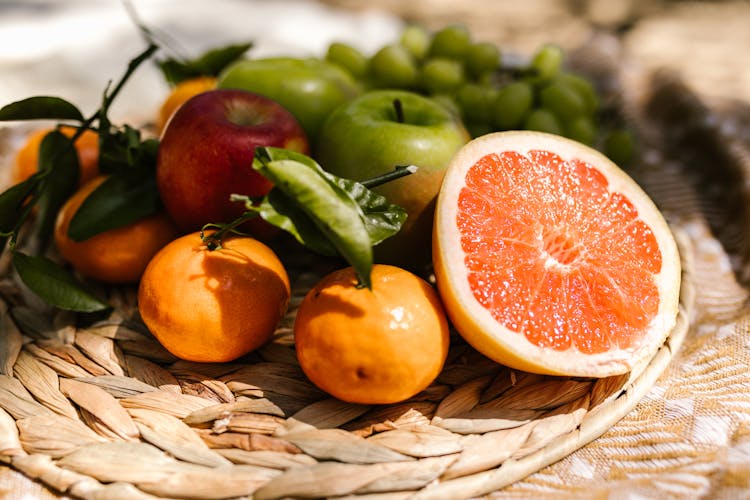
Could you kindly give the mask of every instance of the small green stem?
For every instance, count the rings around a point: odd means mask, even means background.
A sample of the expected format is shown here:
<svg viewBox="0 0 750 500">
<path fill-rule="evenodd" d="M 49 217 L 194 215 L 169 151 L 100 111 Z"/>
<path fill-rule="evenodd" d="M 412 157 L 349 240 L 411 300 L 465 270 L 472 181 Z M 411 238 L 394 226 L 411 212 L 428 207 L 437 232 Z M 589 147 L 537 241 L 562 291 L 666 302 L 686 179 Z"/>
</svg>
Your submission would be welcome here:
<svg viewBox="0 0 750 500">
<path fill-rule="evenodd" d="M 256 211 L 252 210 L 248 210 L 239 217 L 226 224 L 207 224 L 201 229 L 200 234 L 202 240 L 207 246 L 210 251 L 216 250 L 220 249 L 223 238 L 230 232 L 239 233 L 236 229 L 239 226 L 258 215 Z M 219 228 L 216 232 L 206 235 L 205 231 L 212 228 Z"/>
<path fill-rule="evenodd" d="M 414 165 L 410 165 L 406 166 L 396 166 L 393 171 L 369 179 L 359 182 L 364 186 L 369 189 L 379 186 L 386 183 L 417 172 L 418 167 Z"/>
</svg>

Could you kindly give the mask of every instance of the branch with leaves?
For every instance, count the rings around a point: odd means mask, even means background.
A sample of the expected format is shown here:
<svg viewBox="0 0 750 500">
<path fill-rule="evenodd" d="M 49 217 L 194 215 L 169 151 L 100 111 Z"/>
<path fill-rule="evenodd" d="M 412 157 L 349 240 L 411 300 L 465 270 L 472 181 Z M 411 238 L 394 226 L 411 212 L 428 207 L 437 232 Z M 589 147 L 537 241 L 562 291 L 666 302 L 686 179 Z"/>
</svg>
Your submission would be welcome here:
<svg viewBox="0 0 750 500">
<path fill-rule="evenodd" d="M 95 131 L 99 138 L 98 172 L 107 177 L 84 201 L 71 221 L 68 234 L 73 241 L 82 241 L 102 232 L 129 224 L 162 209 L 156 178 L 158 139 L 143 137 L 139 129 L 127 124 L 115 126 L 108 117 L 110 107 L 132 74 L 159 49 L 153 42 L 128 64 L 126 71 L 113 87 L 104 90 L 101 107 L 88 118 L 73 104 L 59 97 L 35 96 L 0 107 L 0 121 L 51 120 L 75 127 L 77 131 L 69 138 L 58 130 L 48 133 L 41 142 L 38 170 L 34 175 L 0 193 L 0 250 L 11 252 L 13 265 L 22 281 L 35 293 L 55 307 L 82 312 L 108 310 L 108 304 L 98 298 L 67 269 L 44 256 L 49 246 L 57 213 L 78 186 L 79 164 L 74 142 L 87 129 Z M 397 167 L 392 174 L 361 183 L 331 175 L 308 156 L 277 148 L 257 148 L 253 168 L 273 182 L 274 188 L 262 200 L 252 199 L 239 193 L 233 199 L 245 201 L 247 210 L 238 220 L 207 225 L 219 230 L 205 235 L 205 242 L 218 249 L 222 236 L 237 229 L 245 220 L 258 216 L 293 235 L 300 244 L 314 252 L 327 256 L 341 256 L 355 268 L 363 286 L 370 286 L 370 272 L 373 260 L 372 247 L 399 231 L 406 217 L 405 211 L 371 190 L 375 185 L 412 173 L 416 167 Z M 251 45 L 243 44 L 208 51 L 193 61 L 164 60 L 160 64 L 168 81 L 221 67 L 241 56 Z M 21 228 L 33 221 L 33 244 L 20 245 Z"/>
</svg>

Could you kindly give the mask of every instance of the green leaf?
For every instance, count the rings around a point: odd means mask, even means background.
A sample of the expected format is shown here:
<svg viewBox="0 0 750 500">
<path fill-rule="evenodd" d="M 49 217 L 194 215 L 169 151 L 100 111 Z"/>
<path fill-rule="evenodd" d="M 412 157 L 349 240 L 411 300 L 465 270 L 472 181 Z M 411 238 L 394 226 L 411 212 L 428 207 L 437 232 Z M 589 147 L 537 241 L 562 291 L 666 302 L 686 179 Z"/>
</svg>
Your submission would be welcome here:
<svg viewBox="0 0 750 500">
<path fill-rule="evenodd" d="M 34 176 L 13 186 L 12 186 L 0 194 L 0 253 L 7 242 L 8 236 L 14 231 L 21 221 L 27 208 L 26 206 L 29 198 L 39 183 L 38 177 Z"/>
<path fill-rule="evenodd" d="M 57 213 L 61 207 L 77 188 L 80 168 L 77 153 L 70 138 L 58 131 L 52 131 L 45 136 L 40 144 L 39 167 L 40 171 L 46 172 L 39 201 L 39 216 L 36 226 L 36 232 L 42 244 L 39 248 L 44 248 L 52 233 Z"/>
<path fill-rule="evenodd" d="M 299 153 L 277 148 L 257 148 L 253 168 L 269 179 L 280 193 L 272 196 L 284 196 L 289 199 L 285 202 L 304 212 L 308 219 L 290 220 L 297 229 L 295 237 L 300 238 L 307 234 L 312 234 L 316 227 L 343 258 L 353 266 L 364 286 L 371 287 L 370 275 L 373 263 L 372 245 L 364 219 L 364 213 L 355 200 L 343 189 L 329 178 L 327 173 L 312 159 Z M 310 226 L 308 220 L 314 225 Z"/>
<path fill-rule="evenodd" d="M 99 139 L 99 170 L 105 174 L 119 173 L 126 172 L 135 168 L 153 169 L 156 163 L 158 140 L 154 139 L 141 140 L 141 132 L 127 124 L 121 129 L 108 128 L 107 133 L 101 132 Z M 105 119 L 106 125 L 110 123 Z"/>
<path fill-rule="evenodd" d="M 312 218 L 288 196 L 282 190 L 272 189 L 258 207 L 258 213 L 264 220 L 294 236 L 296 240 L 312 251 L 321 255 L 333 257 L 339 255 L 338 251 L 329 239 L 320 231 Z"/>
<path fill-rule="evenodd" d="M 58 120 L 72 120 L 83 121 L 84 119 L 80 110 L 75 106 L 62 98 L 49 96 L 35 96 L 8 104 L 0 109 L 0 121 L 27 120 L 43 119 Z"/>
<path fill-rule="evenodd" d="M 18 218 L 27 200 L 39 182 L 37 178 L 32 177 L 12 186 L 0 194 L 0 233 L 4 233 L 12 230 L 15 226 Z"/>
<path fill-rule="evenodd" d="M 13 255 L 13 264 L 21 279 L 29 289 L 50 304 L 61 309 L 82 312 L 93 312 L 107 309 L 111 306 L 98 299 L 82 287 L 70 273 L 49 259 L 42 257 L 29 256 L 16 251 Z"/>
<path fill-rule="evenodd" d="M 91 193 L 83 202 L 72 218 L 68 232 L 71 239 L 75 241 L 82 241 L 102 232 L 129 224 L 146 216 L 156 213 L 161 207 L 160 199 L 155 177 L 139 175 L 130 173 L 114 174 L 110 176 Z"/>
<path fill-rule="evenodd" d="M 159 62 L 159 66 L 167 81 L 173 85 L 188 79 L 201 76 L 218 76 L 228 65 L 237 60 L 252 47 L 252 43 L 242 43 L 209 50 L 193 60 L 186 61 L 182 61 L 172 58 Z"/>
<path fill-rule="evenodd" d="M 343 190 L 347 191 L 364 212 L 366 228 L 373 246 L 378 244 L 397 233 L 401 228 L 407 217 L 407 212 L 399 206 L 388 202 L 387 198 L 369 189 L 360 183 L 349 179 L 334 176 L 327 173 Z"/>
</svg>

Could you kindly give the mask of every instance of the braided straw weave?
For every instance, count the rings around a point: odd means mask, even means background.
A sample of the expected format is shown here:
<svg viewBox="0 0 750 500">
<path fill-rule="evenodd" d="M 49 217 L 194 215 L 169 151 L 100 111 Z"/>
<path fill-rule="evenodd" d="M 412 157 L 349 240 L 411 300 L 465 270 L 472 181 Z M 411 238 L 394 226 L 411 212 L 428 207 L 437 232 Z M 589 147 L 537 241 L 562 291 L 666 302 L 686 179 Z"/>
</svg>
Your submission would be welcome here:
<svg viewBox="0 0 750 500">
<path fill-rule="evenodd" d="M 292 308 L 274 341 L 246 363 L 199 365 L 176 360 L 159 346 L 136 319 L 134 290 L 113 290 L 109 298 L 118 306 L 110 319 L 86 328 L 75 328 L 67 315 L 42 319 L 31 309 L 17 305 L 14 316 L 21 329 L 11 320 L 4 300 L 0 357 L 0 458 L 25 474 L 73 496 L 84 498 L 229 498 L 250 496 L 258 498 L 361 496 L 373 493 L 394 493 L 387 498 L 460 498 L 491 492 L 560 459 L 605 432 L 634 406 L 660 375 L 685 336 L 693 294 L 690 251 L 682 245 L 685 271 L 678 324 L 660 350 L 648 363 L 627 375 L 595 380 L 540 376 L 514 371 L 491 362 L 457 339 L 443 372 L 432 386 L 406 403 L 373 407 L 343 403 L 325 396 L 305 379 L 297 364 L 290 338 L 295 306 L 316 276 L 310 273 L 297 276 Z M 14 288 L 14 282 L 6 279 L 3 287 Z"/>
</svg>

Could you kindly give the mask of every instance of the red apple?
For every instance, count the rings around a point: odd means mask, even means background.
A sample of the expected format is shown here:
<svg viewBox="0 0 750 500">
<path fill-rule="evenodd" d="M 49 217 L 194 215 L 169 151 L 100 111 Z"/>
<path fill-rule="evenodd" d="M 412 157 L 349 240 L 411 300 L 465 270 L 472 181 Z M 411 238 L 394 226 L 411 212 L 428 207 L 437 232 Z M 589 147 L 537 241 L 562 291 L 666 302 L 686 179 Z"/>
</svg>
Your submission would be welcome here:
<svg viewBox="0 0 750 500">
<path fill-rule="evenodd" d="M 292 114 L 275 101 L 263 96 L 243 90 L 215 89 L 197 95 L 185 102 L 172 116 L 162 134 L 157 158 L 157 185 L 166 210 L 183 231 L 194 231 L 209 223 L 229 222 L 243 213 L 245 203 L 229 201 L 233 193 L 254 197 L 266 195 L 272 184 L 252 168 L 255 147 L 274 146 L 309 154 L 309 147 L 305 132 Z M 249 231 L 262 228 L 262 219 L 253 219 Z"/>
</svg>

